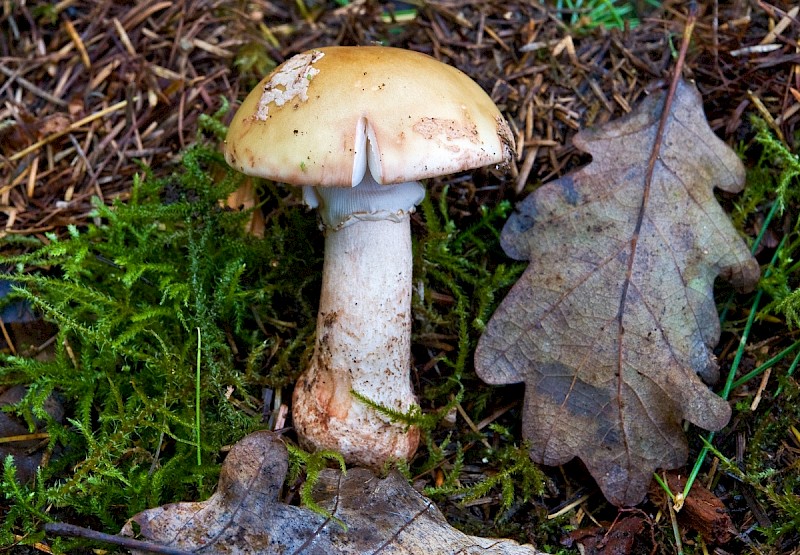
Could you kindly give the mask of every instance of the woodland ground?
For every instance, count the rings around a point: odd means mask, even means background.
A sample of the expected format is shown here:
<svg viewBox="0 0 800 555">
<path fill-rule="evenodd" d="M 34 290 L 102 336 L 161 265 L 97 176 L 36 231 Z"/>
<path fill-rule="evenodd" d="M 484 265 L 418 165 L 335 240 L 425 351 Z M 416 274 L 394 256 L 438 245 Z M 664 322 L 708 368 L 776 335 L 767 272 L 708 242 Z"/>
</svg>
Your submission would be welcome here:
<svg viewBox="0 0 800 555">
<path fill-rule="evenodd" d="M 213 156 L 237 103 L 274 66 L 296 53 L 317 46 L 383 44 L 423 51 L 466 72 L 488 92 L 510 123 L 519 147 L 508 171 L 490 169 L 431 181 L 428 201 L 413 219 L 417 273 L 424 295 L 415 299 L 414 379 L 425 413 L 450 406 L 454 417 L 431 420 L 427 444 L 405 471 L 418 487 L 425 488 L 453 524 L 475 535 L 511 537 L 550 551 L 600 553 L 800 553 L 800 406 L 796 376 L 800 300 L 798 259 L 800 76 L 800 19 L 793 2 L 734 1 L 698 3 L 697 20 L 682 72 L 699 88 L 712 130 L 741 154 L 748 168 L 748 192 L 718 197 L 768 273 L 755 293 L 731 297 L 723 287 L 717 297 L 727 318 L 716 353 L 724 376 L 733 368 L 732 422 L 712 439 L 697 478 L 729 514 L 732 537 L 702 528 L 707 517 L 672 519 L 666 497 L 655 482 L 646 503 L 622 512 L 606 504 L 580 462 L 538 470 L 527 461 L 520 437 L 521 387 L 489 388 L 474 376 L 470 361 L 480 327 L 523 268 L 503 256 L 495 241 L 511 205 L 541 184 L 589 162 L 569 141 L 576 131 L 620 117 L 648 93 L 667 86 L 689 13 L 689 2 L 575 2 L 453 1 L 429 2 L 205 1 L 116 3 L 67 0 L 58 3 L 5 1 L 0 4 L 0 225 L 4 256 L 21 256 L 80 234 L 90 225 L 118 221 L 118 233 L 91 233 L 61 250 L 24 259 L 54 281 L 29 283 L 43 300 L 40 306 L 64 333 L 40 323 L 4 323 L 0 389 L 32 384 L 35 392 L 15 414 L 49 420 L 42 446 L 51 468 L 31 486 L 17 487 L 7 466 L 0 508 L 3 547 L 82 549 L 39 532 L 45 520 L 71 522 L 112 533 L 134 512 L 159 503 L 208 495 L 226 446 L 260 424 L 290 393 L 291 384 L 310 353 L 321 256 L 315 218 L 289 190 L 258 182 L 265 225 L 263 245 L 235 235 L 242 219 L 213 207 L 241 183 Z M 225 406 L 206 405 L 206 416 L 226 424 L 204 429 L 204 467 L 189 469 L 195 447 L 181 448 L 191 421 L 194 381 L 194 327 L 224 329 L 203 354 L 215 379 L 208 391 L 229 391 Z M 130 321 L 162 322 L 177 374 L 169 392 L 148 372 L 152 339 Z M 61 422 L 36 410 L 54 390 L 68 419 Z M 685 476 L 703 451 L 706 434 L 689 426 L 690 455 Z M 170 289 L 147 304 L 148 293 L 130 285 L 142 277 Z M 45 368 L 19 362 L 18 354 L 36 355 L 51 349 L 55 362 Z M 267 268 L 259 277 L 225 264 L 234 258 Z M 182 241 L 187 263 L 156 257 Z M 108 352 L 91 333 L 123 336 Z M 116 202 L 134 206 L 117 217 L 102 208 Z M 303 472 L 287 485 L 286 499 L 295 499 Z M 175 222 L 198 222 L 197 232 L 176 226 Z M 158 219 L 170 237 L 147 227 Z M 182 289 L 190 275 L 195 292 Z M 163 456 L 163 471 L 151 471 Z"/>
</svg>

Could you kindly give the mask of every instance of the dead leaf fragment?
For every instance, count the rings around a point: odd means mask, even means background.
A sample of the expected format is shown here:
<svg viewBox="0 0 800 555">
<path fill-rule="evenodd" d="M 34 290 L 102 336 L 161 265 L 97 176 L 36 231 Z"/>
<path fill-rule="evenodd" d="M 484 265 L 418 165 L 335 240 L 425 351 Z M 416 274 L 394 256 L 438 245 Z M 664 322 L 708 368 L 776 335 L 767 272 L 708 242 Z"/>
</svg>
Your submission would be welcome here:
<svg viewBox="0 0 800 555">
<path fill-rule="evenodd" d="M 635 553 L 646 553 L 652 550 L 653 544 L 652 532 L 648 528 L 648 522 L 640 516 L 629 516 L 621 519 L 606 527 L 595 527 L 578 529 L 570 533 L 564 544 L 571 546 L 575 541 L 583 546 L 585 555 L 631 555 Z"/>
<path fill-rule="evenodd" d="M 277 502 L 288 466 L 286 447 L 277 435 L 262 430 L 247 436 L 233 447 L 223 464 L 217 492 L 205 502 L 171 504 L 142 512 L 130 519 L 120 534 L 131 537 L 138 525 L 140 538 L 185 551 L 205 554 L 301 554 L 312 555 L 385 553 L 400 554 L 446 554 L 543 555 L 532 547 L 507 540 L 469 536 L 449 526 L 433 503 L 419 494 L 396 472 L 381 480 L 366 469 L 350 469 L 345 476 L 338 470 L 323 470 L 313 494 L 315 501 L 347 525 L 346 531 L 337 523 L 307 509 Z"/>
<path fill-rule="evenodd" d="M 47 434 L 44 430 L 45 422 L 36 420 L 37 430 L 31 430 L 18 418 L 7 412 L 0 411 L 0 462 L 8 456 L 13 456 L 16 473 L 16 478 L 21 484 L 33 479 L 42 463 L 45 452 Z M 18 385 L 6 389 L 0 388 L 0 407 L 17 404 L 27 394 L 27 387 Z M 63 421 L 64 410 L 57 397 L 51 396 L 44 402 L 44 408 L 49 417 L 58 422 Z"/>
<path fill-rule="evenodd" d="M 503 230 L 502 246 L 510 257 L 531 263 L 495 313 L 479 343 L 475 361 L 478 375 L 490 384 L 526 383 L 523 435 L 531 442 L 531 457 L 538 463 L 560 465 L 577 456 L 582 459 L 608 499 L 616 505 L 635 505 L 644 498 L 654 469 L 680 467 L 687 458 L 687 444 L 681 428 L 682 418 L 710 431 L 722 428 L 731 416 L 728 404 L 706 387 L 718 379 L 718 367 L 711 349 L 719 341 L 720 327 L 713 296 L 713 283 L 718 274 L 745 291 L 757 283 L 759 267 L 714 197 L 713 187 L 737 193 L 744 185 L 744 167 L 733 151 L 714 135 L 705 119 L 699 94 L 691 84 L 678 84 L 648 187 L 647 171 L 664 102 L 664 94 L 648 98 L 630 115 L 596 129 L 582 131 L 573 139 L 576 147 L 593 155 L 587 167 L 544 185 L 520 203 Z"/>
</svg>

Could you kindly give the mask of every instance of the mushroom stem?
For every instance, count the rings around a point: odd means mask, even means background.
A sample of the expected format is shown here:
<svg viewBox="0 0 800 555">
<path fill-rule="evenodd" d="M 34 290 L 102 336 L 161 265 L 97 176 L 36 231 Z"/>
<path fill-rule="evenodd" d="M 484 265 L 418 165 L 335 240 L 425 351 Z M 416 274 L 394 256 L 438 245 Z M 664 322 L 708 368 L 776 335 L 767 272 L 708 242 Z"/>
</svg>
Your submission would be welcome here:
<svg viewBox="0 0 800 555">
<path fill-rule="evenodd" d="M 396 210 L 392 219 L 356 219 L 339 228 L 328 227 L 326 237 L 321 296 L 317 324 L 315 351 L 310 365 L 300 378 L 294 392 L 293 421 L 303 446 L 314 450 L 331 449 L 342 453 L 347 461 L 373 467 L 380 467 L 389 459 L 409 459 L 417 448 L 419 431 L 397 422 L 362 402 L 353 395 L 354 391 L 382 406 L 405 413 L 416 404 L 410 380 L 410 355 L 412 264 L 409 214 L 413 209 L 413 205 Z"/>
</svg>

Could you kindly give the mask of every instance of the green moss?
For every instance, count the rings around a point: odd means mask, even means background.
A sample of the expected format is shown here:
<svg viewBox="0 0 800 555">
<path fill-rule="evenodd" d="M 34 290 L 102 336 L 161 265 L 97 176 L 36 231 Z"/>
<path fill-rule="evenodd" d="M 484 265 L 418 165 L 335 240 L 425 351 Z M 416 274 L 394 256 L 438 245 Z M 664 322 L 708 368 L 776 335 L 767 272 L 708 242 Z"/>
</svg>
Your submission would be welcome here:
<svg viewBox="0 0 800 555">
<path fill-rule="evenodd" d="M 312 494 L 314 486 L 318 481 L 321 471 L 327 467 L 329 462 L 334 462 L 342 473 L 346 473 L 346 464 L 342 455 L 334 451 L 324 450 L 313 453 L 309 453 L 287 443 L 290 464 L 286 482 L 291 483 L 296 481 L 301 474 L 306 474 L 300 489 L 300 499 L 304 506 L 317 513 L 334 521 L 346 531 L 347 527 L 343 521 L 330 513 L 313 499 Z"/>
<path fill-rule="evenodd" d="M 736 221 L 741 226 L 750 214 L 754 214 L 757 206 L 772 205 L 777 216 L 784 215 L 788 207 L 796 207 L 800 199 L 800 157 L 793 153 L 771 133 L 767 125 L 761 120 L 754 118 L 753 122 L 757 129 L 756 142 L 762 150 L 758 163 L 748 174 L 748 185 L 742 202 L 735 211 Z M 792 222 L 787 219 L 784 228 L 785 238 L 769 276 L 762 280 L 760 287 L 772 298 L 759 313 L 760 319 L 781 318 L 792 330 L 800 326 L 800 264 L 797 254 L 800 250 L 800 218 Z"/>
<path fill-rule="evenodd" d="M 223 208 L 221 203 L 241 182 L 214 150 L 199 145 L 188 150 L 170 178 L 156 179 L 146 172 L 134 179 L 129 202 L 106 206 L 96 202 L 91 226 L 69 228 L 66 238 L 48 235 L 44 241 L 16 240 L 17 255 L 3 257 L 17 286 L 12 297 L 25 299 L 58 328 L 53 356 L 45 360 L 0 354 L 0 384 L 26 384 L 29 392 L 15 407 L 3 407 L 33 423 L 34 417 L 46 419 L 52 459 L 31 485 L 16 485 L 14 466 L 7 460 L 0 489 L 10 502 L 0 529 L 0 542 L 8 546 L 14 533 L 27 534 L 26 541 L 36 541 L 38 525 L 57 511 L 114 533 L 135 512 L 167 502 L 208 497 L 216 484 L 222 448 L 262 425 L 258 408 L 262 387 L 278 388 L 293 383 L 311 348 L 321 257 L 315 218 L 274 187 L 261 192 L 272 213 L 263 241 L 246 235 L 243 230 L 248 215 Z M 53 393 L 63 404 L 69 420 L 58 424 L 44 412 L 44 401 Z M 195 440 L 195 373 L 200 330 L 200 446 Z M 196 463 L 198 446 L 204 463 Z M 6 242 L 7 253 L 16 243 Z"/>
<path fill-rule="evenodd" d="M 486 478 L 467 485 L 460 484 L 459 477 L 463 467 L 464 454 L 459 444 L 452 468 L 446 472 L 442 486 L 426 488 L 425 493 L 435 499 L 447 496 L 458 496 L 462 502 L 469 502 L 491 494 L 499 495 L 500 501 L 500 511 L 497 516 L 498 519 L 517 502 L 525 503 L 534 497 L 542 494 L 545 480 L 541 470 L 530 460 L 527 447 L 508 444 L 491 452 L 493 466 L 492 473 Z"/>
<path fill-rule="evenodd" d="M 414 299 L 414 310 L 417 338 L 429 334 L 456 335 L 456 351 L 441 358 L 440 364 L 452 371 L 442 382 L 424 390 L 424 396 L 430 400 L 460 392 L 463 387 L 462 381 L 471 362 L 470 358 L 479 335 L 502 296 L 517 279 L 525 268 L 525 264 L 499 265 L 491 259 L 498 249 L 500 230 L 512 206 L 505 201 L 492 208 L 483 206 L 477 220 L 464 230 L 460 230 L 448 215 L 447 189 L 440 194 L 437 206 L 428 196 L 420 206 L 426 224 L 425 235 L 415 241 L 415 280 L 423 286 L 417 289 Z M 441 304 L 432 296 L 433 291 L 453 298 L 453 303 Z M 473 375 L 469 375 L 470 380 L 476 379 Z"/>
<path fill-rule="evenodd" d="M 544 482 L 543 474 L 530 460 L 526 447 L 515 443 L 512 432 L 495 423 L 479 433 L 466 429 L 454 440 L 451 432 L 441 438 L 442 428 L 433 428 L 458 405 L 468 408 L 471 418 L 478 420 L 501 390 L 485 386 L 474 374 L 472 357 L 478 338 L 496 305 L 525 268 L 524 264 L 498 264 L 499 233 L 511 209 L 510 203 L 504 201 L 492 208 L 482 207 L 471 224 L 460 230 L 448 215 L 447 188 L 434 201 L 428 198 L 420 205 L 426 229 L 415 245 L 415 275 L 420 285 L 414 298 L 415 334 L 420 342 L 428 336 L 449 337 L 456 349 L 442 352 L 437 359 L 438 379 L 422 386 L 423 401 L 436 409 L 424 416 L 436 416 L 424 429 L 427 448 L 427 459 L 419 462 L 415 474 L 423 474 L 435 468 L 443 469 L 443 485 L 426 489 L 425 493 L 435 499 L 456 498 L 464 503 L 486 496 L 498 496 L 500 503 L 494 522 L 495 530 L 481 532 L 492 535 L 519 534 L 519 530 L 509 530 L 505 518 L 511 510 L 541 494 Z M 462 472 L 467 456 L 464 446 L 468 442 L 484 442 L 495 435 L 501 436 L 500 447 L 491 449 L 472 448 L 470 456 L 478 456 L 486 471 L 483 478 L 464 484 Z M 466 531 L 473 532 L 467 524 L 455 522 Z M 441 298 L 451 299 L 443 304 Z"/>
</svg>

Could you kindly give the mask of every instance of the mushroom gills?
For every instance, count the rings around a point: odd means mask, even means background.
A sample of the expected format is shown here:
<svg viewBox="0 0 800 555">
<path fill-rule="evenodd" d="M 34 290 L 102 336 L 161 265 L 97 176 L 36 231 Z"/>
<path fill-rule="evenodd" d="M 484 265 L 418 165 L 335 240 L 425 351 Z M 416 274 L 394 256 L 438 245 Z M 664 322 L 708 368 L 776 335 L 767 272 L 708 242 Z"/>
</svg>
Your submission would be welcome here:
<svg viewBox="0 0 800 555">
<path fill-rule="evenodd" d="M 425 189 L 419 182 L 413 181 L 390 185 L 381 185 L 373 177 L 368 169 L 362 180 L 357 186 L 350 188 L 341 188 L 333 187 L 323 188 L 308 186 L 303 187 L 303 199 L 311 208 L 318 208 L 322 220 L 327 229 L 338 230 L 357 221 L 389 220 L 400 223 L 405 215 L 414 212 L 415 206 L 421 202 L 425 195 Z"/>
</svg>

